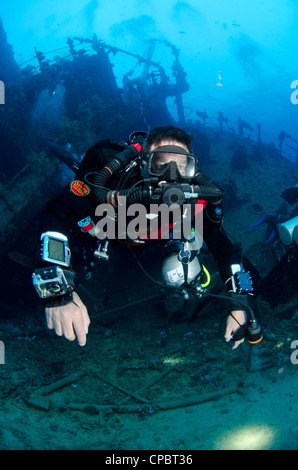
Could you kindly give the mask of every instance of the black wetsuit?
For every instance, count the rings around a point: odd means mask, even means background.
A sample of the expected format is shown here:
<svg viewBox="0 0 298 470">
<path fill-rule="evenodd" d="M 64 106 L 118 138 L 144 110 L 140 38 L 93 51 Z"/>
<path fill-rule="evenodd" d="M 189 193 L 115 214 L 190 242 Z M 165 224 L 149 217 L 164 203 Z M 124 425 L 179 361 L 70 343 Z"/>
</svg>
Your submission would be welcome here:
<svg viewBox="0 0 298 470">
<path fill-rule="evenodd" d="M 48 231 L 56 231 L 62 233 L 68 237 L 71 251 L 72 251 L 72 266 L 74 270 L 79 269 L 86 260 L 86 256 L 91 262 L 92 258 L 92 254 L 96 248 L 98 242 L 97 238 L 82 231 L 77 223 L 89 216 L 94 222 L 95 218 L 95 210 L 98 204 L 92 190 L 92 185 L 85 182 L 85 176 L 90 174 L 95 170 L 92 168 L 88 171 L 85 165 L 84 172 L 79 172 L 73 181 L 65 187 L 61 194 L 54 198 L 47 206 L 42 216 L 41 223 L 41 233 Z M 203 237 L 208 249 L 216 261 L 221 278 L 224 282 L 231 277 L 231 264 L 241 264 L 241 257 L 238 251 L 234 247 L 224 230 L 221 222 L 211 220 L 210 215 L 208 217 L 208 202 L 203 211 Z M 158 239 L 144 243 L 159 243 Z M 134 176 L 133 181 L 140 178 L 139 174 Z M 84 248 L 85 258 L 81 257 Z M 112 241 L 112 244 L 117 244 L 117 241 Z"/>
</svg>

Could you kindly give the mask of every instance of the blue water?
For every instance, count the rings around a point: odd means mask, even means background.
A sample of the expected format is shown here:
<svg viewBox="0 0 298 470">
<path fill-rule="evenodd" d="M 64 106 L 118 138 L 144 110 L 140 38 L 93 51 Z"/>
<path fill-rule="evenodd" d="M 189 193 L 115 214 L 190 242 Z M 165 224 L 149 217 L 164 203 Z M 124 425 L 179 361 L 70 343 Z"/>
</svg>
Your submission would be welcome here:
<svg viewBox="0 0 298 470">
<path fill-rule="evenodd" d="M 34 47 L 44 52 L 63 47 L 67 36 L 91 37 L 92 33 L 107 43 L 143 55 L 147 47 L 146 41 L 153 39 L 168 41 L 180 50 L 180 59 L 186 71 L 190 89 L 183 97 L 185 107 L 189 108 L 189 119 L 197 119 L 195 111 L 206 111 L 209 117 L 208 124 L 216 124 L 218 112 L 223 112 L 230 125 L 235 127 L 239 116 L 255 129 L 258 122 L 262 124 L 263 139 L 278 142 L 279 132 L 284 131 L 297 141 L 297 100 L 291 97 L 297 85 L 290 86 L 297 78 L 297 51 L 296 31 L 298 19 L 298 4 L 293 0 L 278 0 L 273 3 L 269 1 L 253 0 L 240 3 L 236 0 L 184 1 L 157 0 L 141 1 L 94 1 L 75 0 L 71 2 L 45 1 L 20 1 L 2 2 L 0 12 L 9 41 L 13 48 L 17 62 L 22 63 L 34 56 Z M 163 64 L 165 59 L 164 50 L 156 48 L 154 60 Z M 115 73 L 120 81 L 124 66 L 118 56 Z M 287 153 L 293 157 L 293 151 L 287 147 Z M 286 144 L 292 147 L 293 141 L 287 140 Z"/>
</svg>

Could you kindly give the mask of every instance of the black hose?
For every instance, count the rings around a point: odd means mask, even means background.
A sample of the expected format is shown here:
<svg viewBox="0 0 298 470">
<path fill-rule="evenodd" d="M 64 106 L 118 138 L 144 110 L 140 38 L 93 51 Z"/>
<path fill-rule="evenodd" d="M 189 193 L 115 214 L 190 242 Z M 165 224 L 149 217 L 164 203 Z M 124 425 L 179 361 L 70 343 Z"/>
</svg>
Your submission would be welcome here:
<svg viewBox="0 0 298 470">
<path fill-rule="evenodd" d="M 105 167 L 98 172 L 94 179 L 94 188 L 93 193 L 99 203 L 108 203 L 109 193 L 114 193 L 113 197 L 114 205 L 116 204 L 116 195 L 117 198 L 125 196 L 125 197 L 129 198 L 129 203 L 138 202 L 140 201 L 141 190 L 139 188 L 132 191 L 131 189 L 119 191 L 116 190 L 115 192 L 106 187 L 108 182 L 116 173 L 124 168 L 138 155 L 138 151 L 134 145 L 130 145 L 122 152 L 114 157 L 112 161 L 108 163 Z"/>
<path fill-rule="evenodd" d="M 107 194 L 110 190 L 105 187 L 109 179 L 121 168 L 118 160 L 115 159 L 98 172 L 94 179 L 94 186 L 93 192 L 98 202 L 102 203 L 107 202 Z"/>
<path fill-rule="evenodd" d="M 203 173 L 199 173 L 193 179 L 194 183 L 198 185 L 199 186 L 194 186 L 194 191 L 200 193 L 201 197 L 206 197 L 211 203 L 215 203 L 218 202 L 224 197 L 225 193 L 222 188 L 214 182 L 208 177 L 204 174 Z"/>
</svg>

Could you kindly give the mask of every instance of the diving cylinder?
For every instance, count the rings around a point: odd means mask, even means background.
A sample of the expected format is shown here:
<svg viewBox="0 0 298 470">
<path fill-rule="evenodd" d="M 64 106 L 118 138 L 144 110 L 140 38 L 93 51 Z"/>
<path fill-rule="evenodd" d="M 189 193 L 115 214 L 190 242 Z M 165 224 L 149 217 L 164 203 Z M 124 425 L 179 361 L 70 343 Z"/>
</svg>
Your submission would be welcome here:
<svg viewBox="0 0 298 470">
<path fill-rule="evenodd" d="M 174 287 L 176 288 L 182 286 L 186 282 L 190 283 L 197 277 L 198 277 L 202 269 L 201 264 L 197 256 L 192 256 L 189 260 L 185 262 L 185 268 L 183 265 L 184 262 L 181 256 L 181 252 L 173 252 L 163 257 L 161 264 L 161 269 L 162 277 L 165 283 L 169 287 Z M 185 280 L 185 273 L 187 278 Z"/>
<path fill-rule="evenodd" d="M 292 244 L 294 238 L 295 243 L 298 244 L 298 216 L 295 217 L 283 223 L 277 225 L 279 236 L 282 242 L 287 246 Z"/>
</svg>

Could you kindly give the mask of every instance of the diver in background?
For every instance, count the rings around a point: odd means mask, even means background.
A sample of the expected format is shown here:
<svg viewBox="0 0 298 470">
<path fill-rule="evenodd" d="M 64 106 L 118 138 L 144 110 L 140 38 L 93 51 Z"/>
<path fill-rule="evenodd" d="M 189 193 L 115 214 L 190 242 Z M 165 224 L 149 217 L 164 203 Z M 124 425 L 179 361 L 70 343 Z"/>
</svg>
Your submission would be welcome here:
<svg viewBox="0 0 298 470">
<path fill-rule="evenodd" d="M 282 192 L 281 196 L 289 205 L 296 205 L 287 218 L 284 214 L 276 223 L 275 231 L 284 248 L 285 252 L 272 269 L 260 282 L 260 294 L 274 307 L 286 303 L 297 295 L 298 258 L 298 185 L 286 189 Z"/>
<path fill-rule="evenodd" d="M 290 217 L 294 217 L 298 215 L 298 184 L 296 184 L 296 186 L 288 188 L 284 191 L 282 192 L 281 196 L 285 201 L 291 205 L 296 205 L 292 211 L 290 215 Z"/>
<path fill-rule="evenodd" d="M 224 194 L 218 186 L 202 173 L 198 166 L 197 158 L 193 155 L 191 146 L 192 136 L 183 130 L 173 126 L 154 127 L 149 133 L 136 133 L 118 154 L 111 159 L 102 154 L 100 148 L 96 145 L 87 152 L 73 181 L 48 206 L 42 217 L 41 237 L 43 249 L 39 267 L 33 274 L 34 285 L 44 303 L 48 329 L 55 329 L 56 334 L 72 341 L 77 337 L 79 345 L 85 345 L 90 321 L 86 306 L 75 291 L 74 272 L 76 261 L 70 267 L 70 253 L 74 254 L 73 247 L 78 240 L 82 245 L 97 242 L 100 237 L 98 221 L 102 220 L 103 213 L 99 214 L 98 207 L 103 205 L 116 211 L 116 217 L 122 200 L 126 199 L 127 204 L 140 203 L 149 207 L 151 203 L 165 203 L 169 206 L 180 198 L 187 198 L 191 205 L 191 218 L 195 217 L 197 211 L 203 210 L 204 231 L 203 236 L 209 250 L 216 259 L 221 277 L 227 286 L 234 303 L 226 324 L 225 339 L 235 341 L 233 349 L 243 342 L 245 337 L 245 329 L 249 322 L 245 310 L 238 305 L 245 305 L 252 292 L 239 256 L 222 227 L 223 212 L 220 204 Z M 171 279 L 174 288 L 199 285 L 203 271 L 199 262 L 199 249 L 189 250 L 189 239 L 173 240 L 173 226 L 168 225 L 168 241 L 161 238 L 164 227 L 159 226 L 157 236 L 153 237 L 140 227 L 138 233 L 138 238 L 131 240 L 128 233 L 125 241 L 121 236 L 121 243 L 138 246 L 159 242 L 164 244 L 166 252 L 164 259 L 164 275 L 169 276 L 169 269 L 176 274 L 176 280 Z M 176 265 L 169 268 L 166 264 L 174 252 Z M 118 224 L 116 237 L 111 236 L 111 242 L 116 244 L 120 234 Z M 239 287 L 244 278 L 247 288 Z M 177 277 L 183 278 L 182 283 L 177 284 Z M 261 339 L 260 335 L 255 337 L 257 343 Z"/>
</svg>

